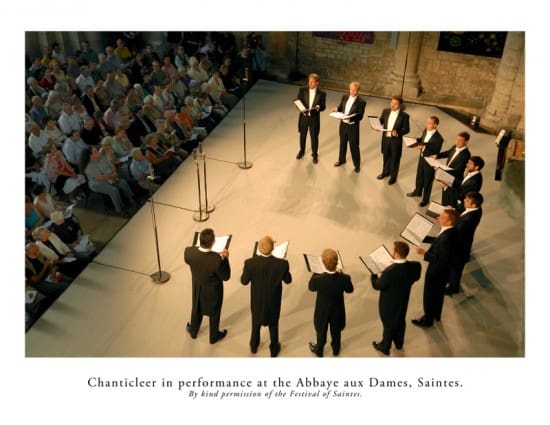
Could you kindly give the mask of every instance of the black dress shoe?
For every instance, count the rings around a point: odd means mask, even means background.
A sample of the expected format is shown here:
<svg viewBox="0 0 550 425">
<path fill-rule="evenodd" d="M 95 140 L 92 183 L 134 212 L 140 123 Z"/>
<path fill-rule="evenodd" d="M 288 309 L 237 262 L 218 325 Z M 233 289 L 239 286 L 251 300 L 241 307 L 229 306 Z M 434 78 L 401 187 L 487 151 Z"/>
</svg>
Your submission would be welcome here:
<svg viewBox="0 0 550 425">
<path fill-rule="evenodd" d="M 425 328 L 430 327 L 433 325 L 433 321 L 430 322 L 425 316 L 420 317 L 422 318 L 417 319 L 413 319 L 412 322 L 414 325 Z"/>
<path fill-rule="evenodd" d="M 392 185 L 396 183 L 396 179 L 391 179 L 388 181 L 388 185 Z"/>
<path fill-rule="evenodd" d="M 360 167 L 355 167 L 354 170 L 357 174 L 358 173 L 360 172 Z"/>
<path fill-rule="evenodd" d="M 382 179 L 386 177 L 388 177 L 388 175 L 386 175 L 382 173 L 383 174 L 379 174 L 377 177 L 377 179 L 381 180 Z"/>
<path fill-rule="evenodd" d="M 403 345 L 397 345 L 396 343 L 395 347 L 396 349 L 401 350 L 403 349 Z"/>
<path fill-rule="evenodd" d="M 346 163 L 344 162 L 336 161 L 338 162 L 334 163 L 334 166 L 337 167 L 342 165 Z"/>
<path fill-rule="evenodd" d="M 300 159 L 303 158 L 304 154 L 305 153 L 301 151 L 300 150 L 296 156 L 296 159 Z"/>
<path fill-rule="evenodd" d="M 375 349 L 381 352 L 386 355 L 389 355 L 390 351 L 389 349 L 383 349 L 381 345 L 382 344 L 377 343 L 376 341 L 372 341 L 372 344 Z"/>
<path fill-rule="evenodd" d="M 417 193 L 413 191 L 414 192 L 410 192 L 405 195 L 408 197 L 417 197 L 421 195 Z"/>
<path fill-rule="evenodd" d="M 460 291 L 457 289 L 455 289 L 450 287 L 446 287 L 444 293 L 446 295 L 448 295 L 453 296 L 451 295 L 456 294 Z"/>
<path fill-rule="evenodd" d="M 323 353 L 318 351 L 316 344 L 309 342 L 309 348 L 311 352 L 315 354 L 319 357 L 323 357 Z"/>
<path fill-rule="evenodd" d="M 186 326 L 186 330 L 190 335 L 192 339 L 196 339 L 197 335 L 197 333 L 192 331 L 190 324 L 191 323 L 187 323 Z"/>
<path fill-rule="evenodd" d="M 316 164 L 318 163 L 318 158 L 317 157 L 313 157 L 313 163 Z"/>
<path fill-rule="evenodd" d="M 227 330 L 224 330 L 220 332 L 219 331 L 216 337 L 212 340 L 211 338 L 210 343 L 211 344 L 213 344 L 219 341 L 224 338 L 227 334 Z"/>
<path fill-rule="evenodd" d="M 277 357 L 281 350 L 281 345 L 279 342 L 277 346 L 274 351 L 273 349 L 271 352 L 271 357 Z"/>
<path fill-rule="evenodd" d="M 429 202 L 424 201 L 420 202 L 419 206 L 422 207 L 424 207 L 428 205 L 428 203 Z"/>
</svg>

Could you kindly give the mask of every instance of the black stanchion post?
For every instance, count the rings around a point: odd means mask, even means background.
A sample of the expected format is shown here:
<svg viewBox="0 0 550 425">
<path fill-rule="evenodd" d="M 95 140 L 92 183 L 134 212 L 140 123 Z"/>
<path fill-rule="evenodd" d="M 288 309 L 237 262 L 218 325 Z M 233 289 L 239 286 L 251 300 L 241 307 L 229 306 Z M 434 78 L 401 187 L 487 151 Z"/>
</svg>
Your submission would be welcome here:
<svg viewBox="0 0 550 425">
<path fill-rule="evenodd" d="M 148 179 L 150 180 L 149 191 L 150 197 L 151 211 L 156 249 L 158 267 L 158 271 L 150 275 L 151 278 L 154 283 L 165 283 L 170 279 L 171 275 L 167 271 L 163 271 L 161 267 L 160 254 L 159 244 L 158 239 L 158 234 L 156 222 L 156 218 L 154 206 L 154 200 L 152 188 L 152 184 L 155 178 L 154 171 L 152 164 L 150 164 Z"/>
<path fill-rule="evenodd" d="M 200 161 L 202 160 L 204 164 L 204 159 L 203 155 L 198 153 L 196 148 L 193 151 L 193 156 L 196 167 L 197 173 L 198 197 L 198 204 L 199 210 L 193 215 L 193 219 L 200 222 L 205 221 L 210 217 L 207 211 L 202 209 L 201 185 L 200 176 Z"/>
<path fill-rule="evenodd" d="M 246 95 L 248 83 L 248 68 L 245 68 L 245 75 L 243 81 L 245 84 L 245 89 L 243 95 L 242 101 L 243 107 L 243 139 L 244 157 L 244 161 L 238 163 L 239 168 L 244 169 L 248 169 L 252 167 L 252 162 L 246 160 L 246 99 Z"/>
</svg>

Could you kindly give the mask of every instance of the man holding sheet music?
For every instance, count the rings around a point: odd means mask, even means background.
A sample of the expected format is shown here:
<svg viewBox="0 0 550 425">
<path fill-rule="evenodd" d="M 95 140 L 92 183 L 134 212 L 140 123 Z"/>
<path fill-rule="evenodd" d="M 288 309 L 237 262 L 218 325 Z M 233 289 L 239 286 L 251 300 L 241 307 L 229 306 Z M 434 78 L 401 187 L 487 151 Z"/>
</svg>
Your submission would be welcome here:
<svg viewBox="0 0 550 425">
<path fill-rule="evenodd" d="M 416 147 L 420 152 L 417 168 L 415 186 L 414 190 L 406 195 L 409 197 L 418 197 L 422 196 L 422 200 L 420 206 L 425 206 L 429 203 L 435 171 L 423 158 L 436 155 L 440 152 L 443 142 L 443 138 L 437 129 L 440 119 L 436 116 L 430 116 L 426 122 L 426 126 L 420 138 L 418 138 Z"/>
<path fill-rule="evenodd" d="M 251 281 L 251 298 L 252 328 L 250 342 L 251 352 L 255 354 L 260 342 L 260 331 L 262 326 L 268 326 L 270 335 L 270 349 L 271 357 L 277 357 L 281 349 L 279 339 L 278 326 L 281 306 L 282 290 L 282 282 L 291 283 L 292 279 L 289 269 L 289 264 L 287 260 L 273 255 L 274 247 L 274 240 L 269 236 L 264 236 L 258 243 L 255 255 L 245 261 L 241 279 L 242 285 L 248 285 Z"/>
<path fill-rule="evenodd" d="M 229 254 L 226 248 L 219 253 L 212 250 L 216 239 L 214 232 L 211 228 L 205 228 L 199 235 L 200 246 L 193 246 L 185 248 L 184 259 L 191 269 L 192 279 L 192 305 L 191 318 L 186 327 L 187 332 L 195 339 L 199 330 L 204 315 L 209 316 L 209 324 L 210 328 L 209 339 L 212 345 L 226 336 L 228 330 L 219 331 L 219 326 L 223 297 L 223 281 L 227 281 L 230 277 L 230 265 L 228 259 Z"/>
<path fill-rule="evenodd" d="M 309 282 L 309 290 L 317 293 L 314 316 L 314 325 L 316 332 L 316 343 L 309 342 L 310 351 L 319 357 L 323 357 L 323 353 L 328 328 L 330 325 L 332 351 L 335 356 L 339 354 L 341 346 L 341 332 L 345 327 L 346 323 L 344 299 L 344 292 L 348 293 L 352 293 L 354 289 L 350 276 L 337 269 L 338 261 L 338 256 L 337 252 L 331 249 L 325 249 L 321 257 L 323 265 L 326 270 L 323 274 L 313 274 Z"/>
<path fill-rule="evenodd" d="M 451 169 L 446 170 L 447 172 L 455 177 L 454 183 L 451 185 L 458 188 L 461 184 L 466 166 L 471 154 L 468 148 L 468 144 L 470 137 L 469 132 L 462 132 L 457 135 L 455 146 L 446 151 L 438 153 L 437 155 L 431 157 L 439 158 L 448 158 L 445 165 Z"/>
<path fill-rule="evenodd" d="M 402 151 L 403 140 L 403 136 L 409 132 L 409 115 L 405 113 L 402 98 L 398 96 L 392 96 L 389 109 L 384 109 L 379 119 L 383 128 L 387 131 L 382 131 L 381 148 L 381 152 L 383 156 L 383 168 L 381 173 L 377 177 L 379 180 L 389 176 L 388 184 L 391 185 L 395 183 L 397 179 Z"/>
<path fill-rule="evenodd" d="M 311 73 L 308 77 L 308 87 L 304 87 L 300 88 L 295 103 L 301 111 L 299 115 L 298 126 L 298 130 L 300 134 L 300 149 L 295 159 L 300 159 L 304 157 L 306 142 L 306 138 L 308 131 L 310 131 L 312 155 L 314 164 L 318 164 L 318 138 L 320 130 L 320 112 L 325 110 L 326 93 L 318 88 L 320 78 L 319 75 Z"/>
<path fill-rule="evenodd" d="M 463 200 L 468 192 L 479 192 L 481 189 L 483 181 L 481 170 L 484 166 L 485 162 L 480 156 L 471 156 L 466 165 L 466 173 L 459 187 L 446 184 L 445 182 L 437 181 L 437 182 L 442 188 L 442 204 L 446 206 L 451 206 L 456 209 L 460 213 L 464 211 L 464 207 Z"/>
<path fill-rule="evenodd" d="M 423 302 L 424 314 L 421 318 L 412 320 L 412 323 L 420 327 L 427 328 L 433 325 L 434 320 L 440 321 L 443 306 L 445 287 L 449 276 L 455 253 L 456 240 L 457 240 L 456 230 L 454 227 L 459 215 L 453 210 L 444 210 L 437 219 L 441 227 L 440 232 L 437 237 L 425 237 L 424 242 L 431 243 L 431 247 L 426 251 L 422 247 L 417 247 L 417 253 L 424 256 L 424 260 L 429 262 L 426 272 L 423 295 Z"/>
<path fill-rule="evenodd" d="M 393 260 L 392 264 L 383 270 L 380 275 L 373 273 L 371 275 L 371 282 L 374 289 L 380 291 L 379 302 L 379 312 L 380 318 L 383 324 L 383 336 L 380 342 L 373 341 L 373 345 L 376 350 L 380 351 L 386 355 L 389 355 L 392 341 L 397 349 L 402 349 L 404 341 L 404 337 L 406 325 L 405 319 L 408 306 L 411 286 L 420 278 L 421 272 L 421 266 L 419 262 L 415 261 L 408 261 L 407 256 L 409 252 L 409 247 L 407 243 L 400 241 L 394 241 Z"/>
<path fill-rule="evenodd" d="M 360 171 L 361 161 L 359 142 L 359 132 L 360 122 L 363 118 L 366 102 L 358 95 L 360 88 L 360 82 L 354 81 L 349 84 L 349 95 L 343 95 L 340 104 L 332 110 L 335 112 L 340 112 L 349 117 L 340 120 L 339 131 L 340 140 L 338 161 L 333 166 L 343 165 L 346 161 L 347 147 L 348 141 L 351 155 L 354 166 L 354 171 L 358 173 Z"/>
</svg>

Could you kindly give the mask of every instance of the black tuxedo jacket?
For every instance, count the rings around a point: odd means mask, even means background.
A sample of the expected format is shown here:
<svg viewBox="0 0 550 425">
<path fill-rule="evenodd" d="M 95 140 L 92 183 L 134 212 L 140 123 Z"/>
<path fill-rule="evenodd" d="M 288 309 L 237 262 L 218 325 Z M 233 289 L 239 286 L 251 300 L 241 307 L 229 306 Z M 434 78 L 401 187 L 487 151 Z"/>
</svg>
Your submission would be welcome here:
<svg viewBox="0 0 550 425">
<path fill-rule="evenodd" d="M 90 117 L 94 117 L 95 115 L 96 109 L 95 111 L 93 103 L 91 100 L 87 95 L 83 94 L 81 97 L 81 101 L 87 112 Z M 98 108 L 100 108 L 100 104 L 95 97 L 94 100 L 95 101 Z"/>
<path fill-rule="evenodd" d="M 469 178 L 465 181 L 458 187 L 450 187 L 443 191 L 443 205 L 452 205 L 459 212 L 463 212 L 464 210 L 463 202 L 465 197 L 468 192 L 480 192 L 482 186 L 483 180 L 482 174 L 478 173 Z"/>
<path fill-rule="evenodd" d="M 366 101 L 359 96 L 357 97 L 351 108 L 350 107 L 349 115 L 356 114 L 348 120 L 352 123 L 359 123 L 363 118 L 366 105 Z M 342 96 L 340 103 L 337 108 L 337 111 L 344 113 L 346 104 L 350 96 L 349 94 Z"/>
<path fill-rule="evenodd" d="M 317 293 L 314 316 L 314 326 L 317 332 L 323 332 L 329 323 L 334 328 L 341 331 L 345 328 L 346 323 L 344 299 L 344 292 L 351 293 L 354 289 L 349 275 L 341 273 L 325 273 L 321 274 L 313 274 L 309 282 L 309 290 Z"/>
<path fill-rule="evenodd" d="M 387 267 L 382 273 L 380 277 L 375 274 L 371 274 L 371 282 L 374 289 L 380 291 L 379 302 L 379 313 L 384 326 L 391 328 L 396 328 L 404 323 L 408 306 L 411 286 L 420 278 L 421 272 L 421 266 L 419 262 L 415 261 L 408 261 L 404 263 L 395 263 Z"/>
<path fill-rule="evenodd" d="M 278 323 L 280 313 L 282 292 L 282 282 L 289 284 L 292 280 L 289 270 L 289 264 L 287 260 L 277 258 L 273 256 L 266 257 L 262 256 L 256 256 L 245 261 L 243 271 L 241 278 L 241 282 L 244 286 L 251 282 L 251 300 L 252 323 L 266 325 L 273 325 Z"/>
<path fill-rule="evenodd" d="M 451 267 L 453 262 L 453 256 L 455 252 L 457 239 L 457 234 L 456 227 L 451 227 L 433 239 L 428 237 L 424 241 L 431 242 L 431 246 L 426 252 L 423 259 L 429 262 L 426 272 L 426 279 L 432 278 L 443 279 L 447 279 Z"/>
<path fill-rule="evenodd" d="M 433 155 L 437 155 L 441 150 L 442 145 L 444 140 L 440 133 L 436 130 L 428 142 L 428 143 L 424 144 L 423 141 L 426 135 L 427 131 L 425 128 L 420 138 L 417 139 L 418 145 L 424 146 L 424 150 L 420 152 L 422 157 L 428 157 Z"/>
<path fill-rule="evenodd" d="M 394 124 L 393 128 L 387 130 L 396 130 L 397 134 L 397 138 L 401 144 L 402 142 L 402 136 L 410 132 L 409 123 L 409 115 L 402 110 L 400 110 Z M 383 128 L 384 128 L 389 119 L 390 112 L 391 112 L 390 108 L 385 108 L 379 118 L 381 123 Z M 386 132 L 382 132 L 382 142 L 383 142 Z M 383 152 L 382 145 L 381 146 L 382 153 Z M 393 136 L 390 138 L 395 138 Z"/>
<path fill-rule="evenodd" d="M 309 125 L 311 124 L 313 128 L 312 131 L 318 132 L 320 129 L 320 113 L 326 109 L 326 92 L 317 88 L 314 100 L 313 101 L 313 106 L 318 105 L 320 106 L 320 110 L 313 109 L 309 112 L 309 116 L 302 113 L 299 114 L 298 127 L 298 131 L 301 132 L 307 131 Z M 303 87 L 299 89 L 297 97 L 307 109 L 309 106 L 309 87 Z"/>
<path fill-rule="evenodd" d="M 192 275 L 192 296 L 193 310 L 197 312 L 199 303 L 202 314 L 209 316 L 218 314 L 221 310 L 223 299 L 223 281 L 230 279 L 230 267 L 228 259 L 222 259 L 218 253 L 214 252 L 201 252 L 198 247 L 192 247 L 187 247 L 184 252 L 184 260 L 190 266 Z"/>
<path fill-rule="evenodd" d="M 467 147 L 460 152 L 450 163 L 448 159 L 452 158 L 456 149 L 456 146 L 454 146 L 446 151 L 438 153 L 436 158 L 448 158 L 446 166 L 447 165 L 453 169 L 446 172 L 456 177 L 453 184 L 454 187 L 459 187 L 462 181 L 467 162 L 470 158 L 471 154 Z"/>
<path fill-rule="evenodd" d="M 455 226 L 457 233 L 458 242 L 455 255 L 457 260 L 464 263 L 469 261 L 474 237 L 474 234 L 482 216 L 482 208 L 477 208 L 479 209 L 467 213 L 460 216 Z"/>
</svg>

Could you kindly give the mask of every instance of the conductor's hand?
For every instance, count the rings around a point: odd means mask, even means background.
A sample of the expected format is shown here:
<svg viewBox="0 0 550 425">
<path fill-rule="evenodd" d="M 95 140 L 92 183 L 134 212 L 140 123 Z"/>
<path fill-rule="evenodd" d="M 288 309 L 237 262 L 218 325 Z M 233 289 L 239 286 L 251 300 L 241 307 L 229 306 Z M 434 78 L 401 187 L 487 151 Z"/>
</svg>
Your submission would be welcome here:
<svg viewBox="0 0 550 425">
<path fill-rule="evenodd" d="M 229 253 L 227 249 L 224 249 L 220 254 L 220 255 L 222 258 L 223 259 L 227 259 L 229 257 Z"/>
</svg>

